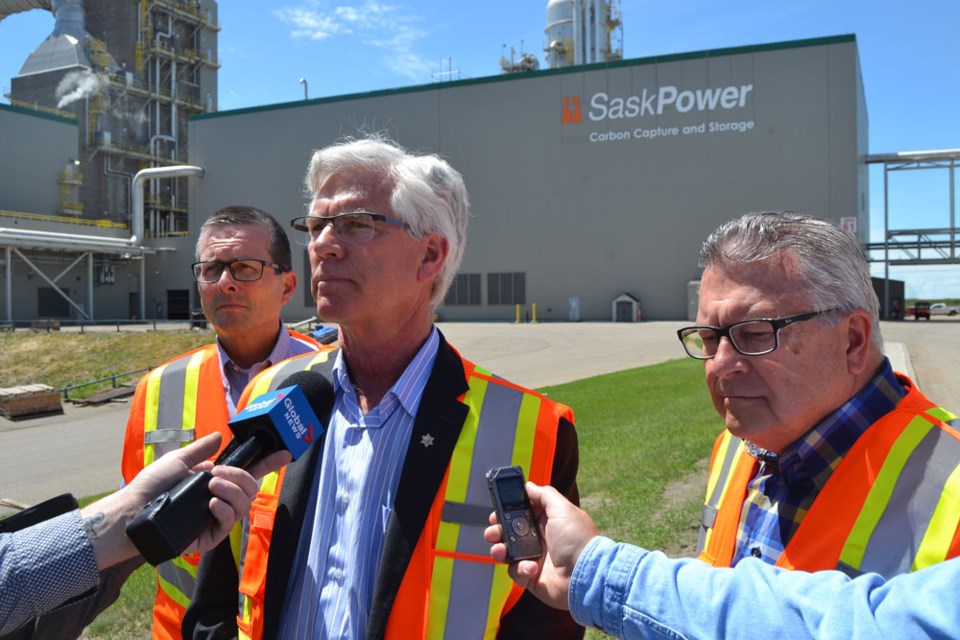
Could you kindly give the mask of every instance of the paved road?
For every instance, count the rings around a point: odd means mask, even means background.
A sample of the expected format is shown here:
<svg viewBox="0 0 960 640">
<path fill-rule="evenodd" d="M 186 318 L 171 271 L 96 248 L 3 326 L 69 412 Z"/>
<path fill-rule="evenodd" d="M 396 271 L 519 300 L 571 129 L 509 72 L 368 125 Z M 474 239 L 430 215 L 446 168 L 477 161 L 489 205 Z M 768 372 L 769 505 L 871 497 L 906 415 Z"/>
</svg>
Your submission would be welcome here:
<svg viewBox="0 0 960 640">
<path fill-rule="evenodd" d="M 488 323 L 441 323 L 440 328 L 463 355 L 520 384 L 535 388 L 683 357 L 674 331 L 686 322 L 649 322 L 637 324 L 586 323 L 510 324 Z M 119 458 L 128 405 L 122 403 L 93 408 L 65 405 L 65 415 L 18 421 L 0 420 L 0 497 L 31 504 L 66 490 L 82 497 L 108 491 L 119 486 Z M 938 318 L 928 322 L 885 322 L 882 327 L 893 361 L 909 363 L 920 386 L 931 398 L 949 408 L 960 409 L 960 377 L 954 371 L 960 362 L 960 320 Z"/>
</svg>

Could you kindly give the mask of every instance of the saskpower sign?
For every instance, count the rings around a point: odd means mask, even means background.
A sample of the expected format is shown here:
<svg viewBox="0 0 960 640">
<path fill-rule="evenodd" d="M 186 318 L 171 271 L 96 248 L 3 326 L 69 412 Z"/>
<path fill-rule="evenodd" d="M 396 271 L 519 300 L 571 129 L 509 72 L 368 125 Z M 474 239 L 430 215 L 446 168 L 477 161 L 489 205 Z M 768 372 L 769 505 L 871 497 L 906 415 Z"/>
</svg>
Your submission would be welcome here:
<svg viewBox="0 0 960 640">
<path fill-rule="evenodd" d="M 651 140 L 657 138 L 687 135 L 730 133 L 741 134 L 755 129 L 754 120 L 744 117 L 753 89 L 753 84 L 745 84 L 682 90 L 670 84 L 653 89 L 645 89 L 638 95 L 617 96 L 602 92 L 596 92 L 583 101 L 579 95 L 564 96 L 560 121 L 564 125 L 587 125 L 592 122 L 605 125 L 587 134 L 588 140 L 594 143 L 628 140 Z M 677 123 L 677 114 L 689 117 L 689 122 Z M 664 117 L 671 124 L 660 124 L 660 118 Z"/>
</svg>

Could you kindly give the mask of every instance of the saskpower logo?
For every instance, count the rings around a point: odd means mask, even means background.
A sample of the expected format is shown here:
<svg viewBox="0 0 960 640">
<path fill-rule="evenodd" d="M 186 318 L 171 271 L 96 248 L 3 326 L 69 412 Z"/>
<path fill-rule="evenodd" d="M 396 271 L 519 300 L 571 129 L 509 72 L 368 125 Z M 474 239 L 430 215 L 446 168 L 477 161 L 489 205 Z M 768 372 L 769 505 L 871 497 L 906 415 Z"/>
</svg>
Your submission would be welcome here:
<svg viewBox="0 0 960 640">
<path fill-rule="evenodd" d="M 588 102 L 587 118 L 595 122 L 638 118 L 672 112 L 684 114 L 698 112 L 735 109 L 744 107 L 753 87 L 752 83 L 747 85 L 732 85 L 703 89 L 681 90 L 671 85 L 663 86 L 654 90 L 644 89 L 640 94 L 625 96 L 612 96 L 605 92 L 599 92 L 592 95 Z M 562 115 L 562 124 L 578 123 L 582 121 L 580 96 L 564 96 Z"/>
<path fill-rule="evenodd" d="M 582 116 L 579 96 L 565 96 L 564 99 L 562 117 L 562 124 L 578 123 L 582 121 Z"/>
</svg>

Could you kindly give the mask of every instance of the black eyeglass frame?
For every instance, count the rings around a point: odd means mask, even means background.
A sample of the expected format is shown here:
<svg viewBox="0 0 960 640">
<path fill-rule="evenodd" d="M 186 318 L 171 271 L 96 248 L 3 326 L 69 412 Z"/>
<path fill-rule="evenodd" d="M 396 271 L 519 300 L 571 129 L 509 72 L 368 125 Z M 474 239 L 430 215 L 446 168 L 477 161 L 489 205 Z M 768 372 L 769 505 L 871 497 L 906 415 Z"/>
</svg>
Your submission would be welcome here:
<svg viewBox="0 0 960 640">
<path fill-rule="evenodd" d="M 766 355 L 775 351 L 779 346 L 779 334 L 780 330 L 792 324 L 805 321 L 821 315 L 838 310 L 838 307 L 822 310 L 809 312 L 781 318 L 757 318 L 740 321 L 724 327 L 719 327 L 707 325 L 697 325 L 681 328 L 676 333 L 688 356 L 700 360 L 706 360 L 713 359 L 717 353 L 710 355 L 694 354 L 689 351 L 685 337 L 693 333 L 709 329 L 716 334 L 718 347 L 721 338 L 726 337 L 736 352 L 747 357 Z M 768 350 L 753 352 L 748 352 L 741 349 L 731 335 L 731 331 L 737 327 L 747 323 L 766 322 L 770 324 L 773 330 L 774 340 L 773 346 Z"/>
<path fill-rule="evenodd" d="M 352 211 L 330 216 L 316 216 L 310 215 L 293 218 L 290 222 L 291 227 L 297 231 L 309 234 L 311 242 L 322 233 L 323 229 L 332 224 L 335 231 L 340 235 L 344 235 L 336 221 L 358 215 L 368 216 L 374 222 L 384 222 L 408 230 L 412 229 L 410 224 L 405 221 L 382 214 L 365 211 Z M 315 232 L 310 229 L 307 222 L 310 220 L 324 221 L 322 225 Z M 373 239 L 375 232 L 375 227 L 369 238 L 362 240 L 355 240 L 361 242 L 367 242 Z"/>
<path fill-rule="evenodd" d="M 279 273 L 283 273 L 287 271 L 281 265 L 267 260 L 252 258 L 238 258 L 233 260 L 227 261 L 208 260 L 195 262 L 191 264 L 191 268 L 196 281 L 200 283 L 209 284 L 218 282 L 222 277 L 224 270 L 229 270 L 231 276 L 235 281 L 242 282 L 253 282 L 261 279 L 263 275 L 263 271 L 265 267 L 272 267 Z M 239 277 L 234 269 L 234 264 L 239 262 L 253 262 L 258 263 L 262 266 L 259 273 L 256 278 L 249 278 Z M 216 278 L 211 280 L 207 280 L 201 279 L 201 274 L 198 269 L 201 265 L 209 265 L 216 264 L 220 266 L 220 270 Z"/>
</svg>

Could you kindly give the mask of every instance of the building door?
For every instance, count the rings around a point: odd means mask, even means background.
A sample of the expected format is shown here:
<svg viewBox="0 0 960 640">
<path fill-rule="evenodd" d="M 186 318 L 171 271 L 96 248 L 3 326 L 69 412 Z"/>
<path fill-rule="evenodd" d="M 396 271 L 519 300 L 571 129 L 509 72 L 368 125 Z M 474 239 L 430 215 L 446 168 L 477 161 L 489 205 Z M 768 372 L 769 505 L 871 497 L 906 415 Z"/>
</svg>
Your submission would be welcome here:
<svg viewBox="0 0 960 640">
<path fill-rule="evenodd" d="M 38 299 L 37 314 L 39 318 L 68 318 L 70 315 L 70 305 L 67 299 L 70 294 L 70 290 L 66 288 L 62 288 L 58 291 L 50 287 L 40 287 L 37 289 Z"/>
<path fill-rule="evenodd" d="M 634 322 L 633 313 L 633 303 L 626 300 L 616 302 L 616 322 Z"/>
<path fill-rule="evenodd" d="M 190 300 L 189 289 L 185 290 L 167 290 L 167 319 L 174 320 L 190 320 Z"/>
</svg>

